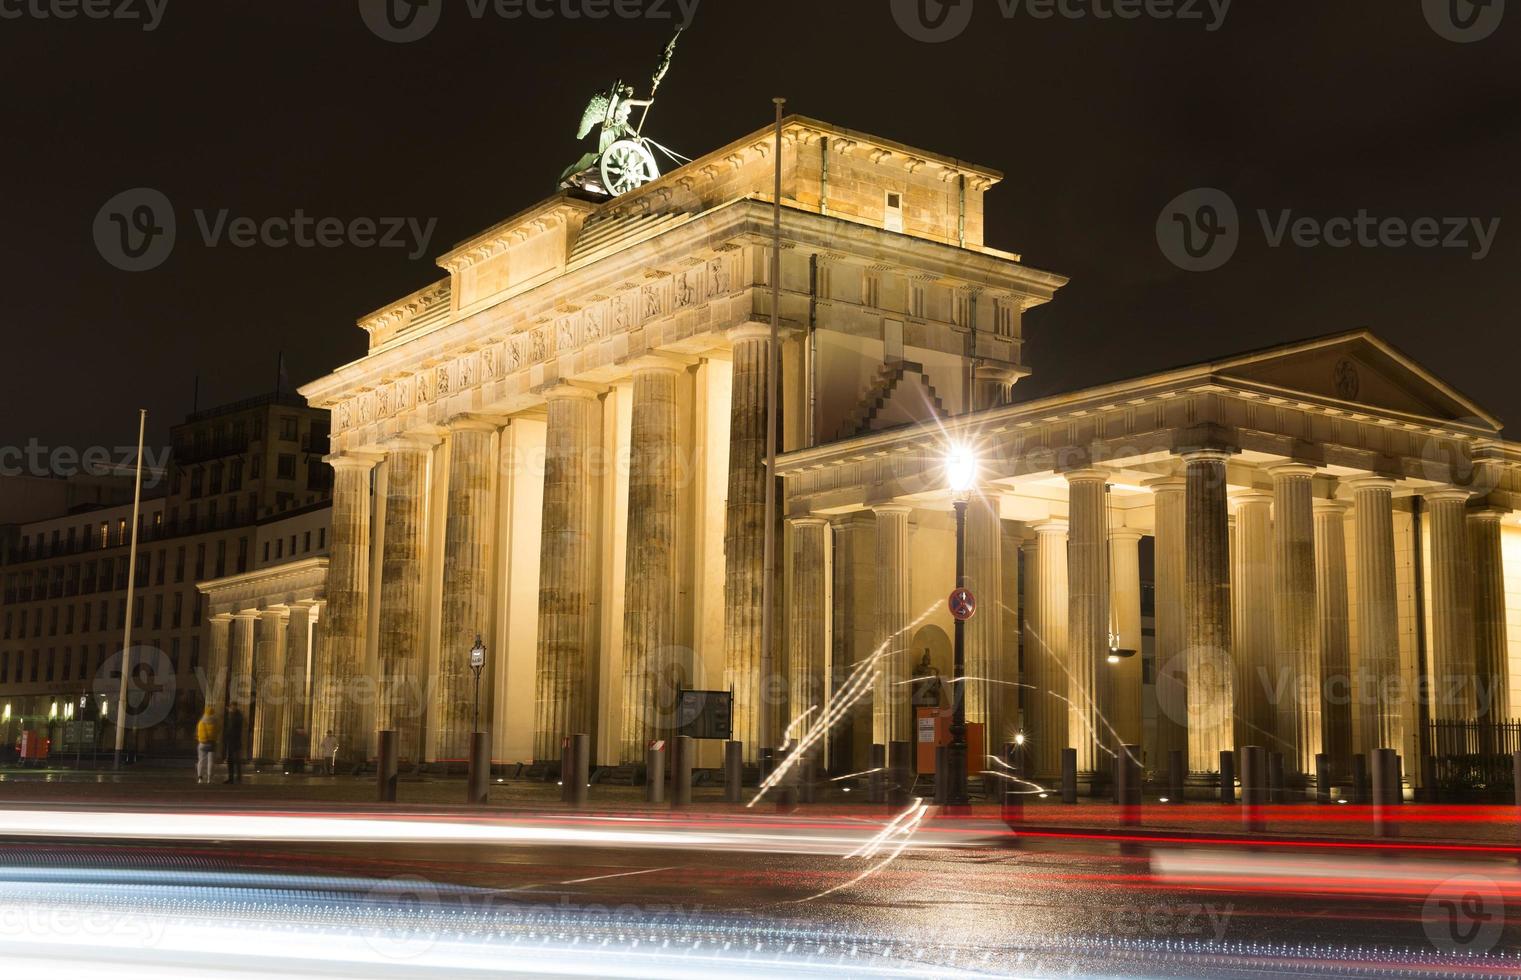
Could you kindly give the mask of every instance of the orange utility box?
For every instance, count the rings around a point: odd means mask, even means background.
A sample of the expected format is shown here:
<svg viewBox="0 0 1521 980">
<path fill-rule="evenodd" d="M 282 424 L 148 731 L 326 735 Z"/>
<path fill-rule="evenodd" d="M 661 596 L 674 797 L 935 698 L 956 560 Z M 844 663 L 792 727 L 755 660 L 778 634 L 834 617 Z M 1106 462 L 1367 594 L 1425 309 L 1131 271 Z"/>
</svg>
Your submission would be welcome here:
<svg viewBox="0 0 1521 980">
<path fill-rule="evenodd" d="M 936 772 L 935 751 L 937 746 L 949 745 L 951 741 L 952 710 L 948 708 L 919 707 L 915 709 L 915 727 L 917 772 L 921 774 L 932 774 Z M 967 772 L 969 777 L 985 770 L 984 725 L 980 723 L 968 723 L 966 736 L 967 744 Z"/>
</svg>

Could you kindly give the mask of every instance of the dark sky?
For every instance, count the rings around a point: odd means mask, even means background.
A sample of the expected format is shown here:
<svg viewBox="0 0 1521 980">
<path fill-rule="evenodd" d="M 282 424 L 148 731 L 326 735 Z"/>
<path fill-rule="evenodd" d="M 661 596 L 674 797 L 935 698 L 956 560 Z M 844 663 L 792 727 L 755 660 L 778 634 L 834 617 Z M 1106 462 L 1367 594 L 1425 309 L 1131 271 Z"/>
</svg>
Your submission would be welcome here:
<svg viewBox="0 0 1521 980">
<path fill-rule="evenodd" d="M 703 0 L 662 90 L 647 133 L 692 157 L 769 123 L 772 95 L 787 95 L 795 111 L 1002 169 L 1008 179 L 988 195 L 988 242 L 1073 279 L 1058 300 L 1027 318 L 1028 397 L 1320 333 L 1368 325 L 1505 419 L 1521 420 L 1517 322 L 1521 301 L 1521 9 L 1483 41 L 1455 44 L 1430 27 L 1419 0 L 1236 0 L 1219 30 L 1179 20 L 1005 19 L 996 0 L 977 0 L 970 29 L 948 43 L 922 44 L 897 26 L 888 0 Z M 298 384 L 363 353 L 356 317 L 440 277 L 432 256 L 549 193 L 559 172 L 579 154 L 573 131 L 589 95 L 618 77 L 646 80 L 673 26 L 671 19 L 471 18 L 469 0 L 445 0 L 438 28 L 416 43 L 389 44 L 368 31 L 354 0 L 170 0 L 156 31 L 127 20 L 0 19 L 3 143 L 6 408 L 0 444 L 120 444 L 131 439 L 140 402 L 159 437 L 190 408 L 193 378 L 200 374 L 202 405 L 269 390 L 281 349 Z M 1256 209 L 1307 215 L 1502 219 L 1497 241 L 1481 262 L 1467 250 L 1267 247 Z M 407 217 L 439 220 L 427 258 L 410 260 L 405 249 L 205 247 L 194 210 L 238 216 Z M 1187 274 L 1170 264 L 1156 245 L 1157 216 L 1174 196 L 1202 185 L 1224 189 L 1242 209 L 1242 246 L 1219 271 Z M 173 255 L 152 272 L 122 273 L 102 259 L 91 231 L 98 210 L 119 191 L 157 188 L 173 203 L 180 231 Z M 4 0 L 12 10 L 52 0 Z"/>
</svg>

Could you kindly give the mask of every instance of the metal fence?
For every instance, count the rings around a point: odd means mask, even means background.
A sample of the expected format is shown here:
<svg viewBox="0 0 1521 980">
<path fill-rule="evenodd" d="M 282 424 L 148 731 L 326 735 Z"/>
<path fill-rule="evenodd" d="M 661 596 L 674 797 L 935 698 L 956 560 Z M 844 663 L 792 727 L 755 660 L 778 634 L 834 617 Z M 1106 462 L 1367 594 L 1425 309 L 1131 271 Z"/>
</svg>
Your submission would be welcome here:
<svg viewBox="0 0 1521 980">
<path fill-rule="evenodd" d="M 1430 724 L 1430 750 L 1436 762 L 1438 784 L 1446 794 L 1509 795 L 1514 789 L 1514 754 L 1521 749 L 1521 720 L 1502 722 L 1469 722 L 1435 721 Z"/>
</svg>

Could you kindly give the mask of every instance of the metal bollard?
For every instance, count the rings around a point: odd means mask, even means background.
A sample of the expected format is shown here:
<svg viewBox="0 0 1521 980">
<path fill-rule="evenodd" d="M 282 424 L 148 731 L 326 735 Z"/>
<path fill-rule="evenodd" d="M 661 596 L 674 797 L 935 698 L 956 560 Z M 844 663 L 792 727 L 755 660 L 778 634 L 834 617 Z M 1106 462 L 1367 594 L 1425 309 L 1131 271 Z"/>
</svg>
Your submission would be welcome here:
<svg viewBox="0 0 1521 980">
<path fill-rule="evenodd" d="M 817 791 L 817 775 L 816 756 L 811 750 L 801 763 L 800 768 L 799 801 L 804 804 L 812 804 L 816 801 Z"/>
<path fill-rule="evenodd" d="M 591 739 L 590 734 L 577 734 L 571 737 L 571 770 L 569 774 L 570 786 L 569 801 L 572 806 L 579 807 L 585 806 L 589 797 L 589 782 Z"/>
<path fill-rule="evenodd" d="M 947 804 L 949 796 L 948 789 L 950 764 L 949 759 L 950 755 L 949 746 L 943 745 L 937 745 L 934 750 L 935 762 L 935 770 L 933 782 L 933 801 L 936 806 L 943 806 Z"/>
<path fill-rule="evenodd" d="M 1183 750 L 1169 750 L 1168 760 L 1169 782 L 1169 800 L 1175 804 L 1182 804 L 1185 800 L 1186 763 Z"/>
<path fill-rule="evenodd" d="M 1229 805 L 1235 803 L 1236 799 L 1235 787 L 1236 777 L 1236 760 L 1234 751 L 1220 751 L 1219 758 L 1220 781 L 1219 792 L 1221 803 Z"/>
<path fill-rule="evenodd" d="M 1137 826 L 1141 825 L 1142 788 L 1141 745 L 1123 745 L 1116 763 L 1117 791 L 1121 812 L 1122 823 L 1126 826 Z"/>
<path fill-rule="evenodd" d="M 665 776 L 665 763 L 666 755 L 664 740 L 655 740 L 648 743 L 645 762 L 646 770 L 646 803 L 657 804 L 664 802 Z"/>
<path fill-rule="evenodd" d="M 490 735 L 486 732 L 473 732 L 470 737 L 470 747 L 469 768 L 467 782 L 467 803 L 474 805 L 485 805 L 488 801 L 491 773 L 491 756 Z"/>
<path fill-rule="evenodd" d="M 870 749 L 870 760 L 868 780 L 868 802 L 877 804 L 886 803 L 887 767 L 887 747 L 882 744 L 871 744 Z"/>
<path fill-rule="evenodd" d="M 398 769 L 398 733 L 394 731 L 377 731 L 377 798 L 379 802 L 394 803 L 397 799 Z"/>
<path fill-rule="evenodd" d="M 1521 750 L 1514 753 L 1513 762 L 1513 773 L 1515 792 L 1515 802 L 1517 807 L 1521 807 Z"/>
<path fill-rule="evenodd" d="M 570 735 L 562 738 L 562 748 L 559 772 L 559 779 L 561 802 L 570 803 L 570 790 L 571 780 L 570 775 L 573 764 L 573 748 Z"/>
<path fill-rule="evenodd" d="M 1316 774 L 1316 801 L 1320 804 L 1329 804 L 1331 800 L 1331 764 L 1329 754 L 1321 753 L 1315 756 Z"/>
<path fill-rule="evenodd" d="M 1268 772 L 1269 800 L 1272 804 L 1282 804 L 1286 802 L 1285 772 L 1285 760 L 1282 752 L 1274 752 L 1269 755 L 1268 762 Z"/>
<path fill-rule="evenodd" d="M 1399 755 L 1394 749 L 1378 749 L 1373 753 L 1372 775 L 1373 819 L 1375 836 L 1384 837 L 1398 836 L 1398 827 L 1393 808 L 1402 801 Z"/>
<path fill-rule="evenodd" d="M 1368 757 L 1362 754 L 1358 754 L 1353 756 L 1352 765 L 1352 803 L 1358 805 L 1363 805 L 1369 803 L 1369 778 Z"/>
<path fill-rule="evenodd" d="M 1421 758 L 1422 784 L 1425 802 L 1432 804 L 1438 804 L 1442 803 L 1438 774 L 1437 761 L 1436 757 L 1427 755 Z"/>
<path fill-rule="evenodd" d="M 725 742 L 724 754 L 725 792 L 725 803 L 738 804 L 742 801 L 743 763 L 743 742 L 733 740 Z"/>
<path fill-rule="evenodd" d="M 1002 797 L 1001 817 L 1004 824 L 1012 829 L 1016 829 L 1023 819 L 1023 795 L 1021 791 L 1024 787 L 1021 783 L 1009 781 Z M 1006 760 L 1011 770 L 1018 774 L 1019 757 L 1022 746 L 1011 745 L 1006 748 Z"/>
<path fill-rule="evenodd" d="M 899 807 L 906 806 L 912 797 L 913 785 L 913 772 L 911 762 L 911 743 L 904 741 L 893 741 L 888 747 L 888 780 L 887 801 L 890 806 Z"/>
<path fill-rule="evenodd" d="M 1075 804 L 1077 800 L 1077 754 L 1075 748 L 1063 748 L 1061 754 L 1061 797 L 1064 804 Z"/>
<path fill-rule="evenodd" d="M 1261 833 L 1267 829 L 1263 805 L 1268 797 L 1268 772 L 1269 764 L 1266 750 L 1260 746 L 1247 746 L 1242 751 L 1242 806 L 1243 826 L 1247 832 Z"/>
<path fill-rule="evenodd" d="M 671 778 L 672 782 L 671 807 L 689 806 L 692 801 L 692 774 L 696 745 L 695 740 L 688 736 L 678 736 L 675 741 Z"/>
</svg>

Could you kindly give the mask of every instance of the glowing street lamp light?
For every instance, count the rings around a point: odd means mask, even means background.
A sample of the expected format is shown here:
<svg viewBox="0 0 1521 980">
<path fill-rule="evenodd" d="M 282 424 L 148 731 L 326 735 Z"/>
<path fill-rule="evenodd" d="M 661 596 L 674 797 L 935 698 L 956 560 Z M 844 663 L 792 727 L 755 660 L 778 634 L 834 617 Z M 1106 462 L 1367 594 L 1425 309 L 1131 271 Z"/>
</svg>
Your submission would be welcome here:
<svg viewBox="0 0 1521 980">
<path fill-rule="evenodd" d="M 952 806 L 963 807 L 969 804 L 966 775 L 967 751 L 965 705 L 965 620 L 958 614 L 954 624 L 953 695 L 953 710 L 951 726 L 951 742 L 946 758 L 951 769 L 947 783 L 947 803 Z M 975 454 L 966 445 L 953 445 L 947 455 L 945 465 L 947 481 L 952 492 L 956 521 L 956 590 L 965 589 L 965 543 L 966 507 L 979 472 Z"/>
</svg>

